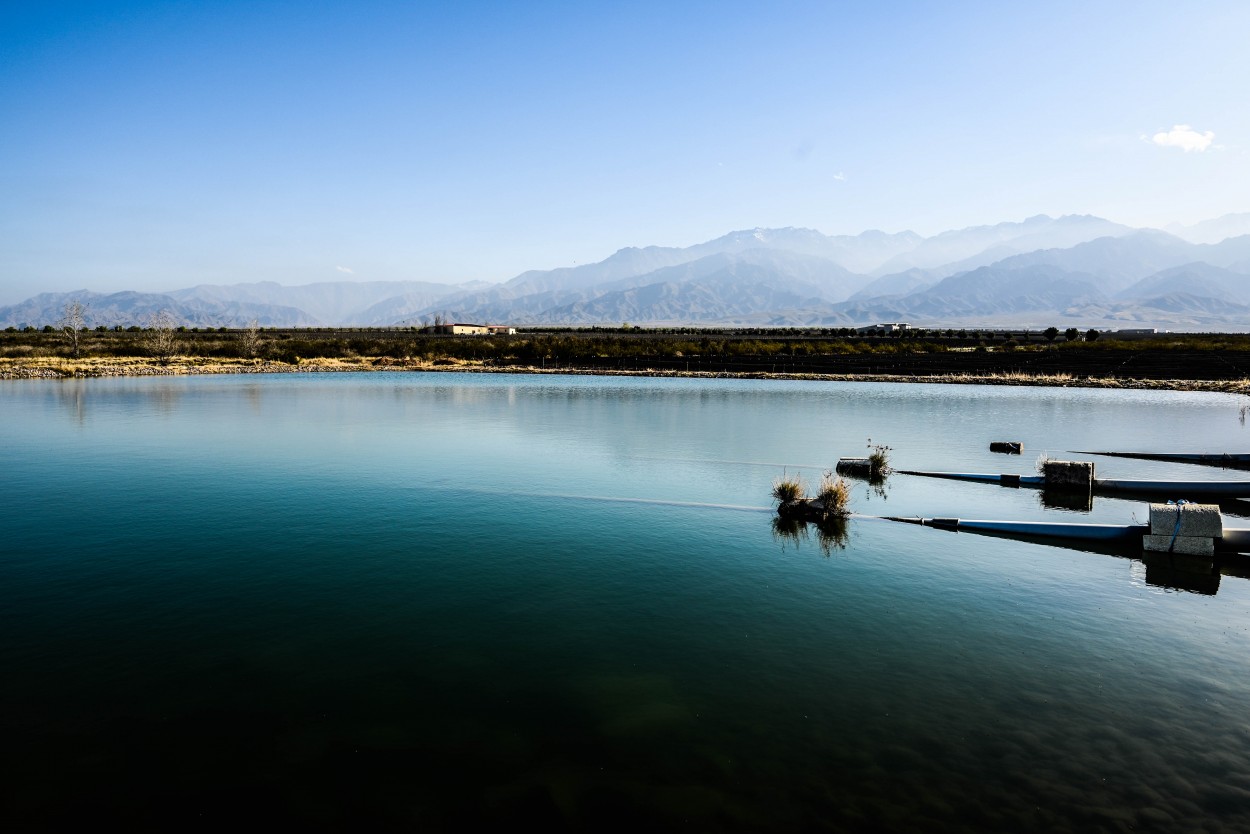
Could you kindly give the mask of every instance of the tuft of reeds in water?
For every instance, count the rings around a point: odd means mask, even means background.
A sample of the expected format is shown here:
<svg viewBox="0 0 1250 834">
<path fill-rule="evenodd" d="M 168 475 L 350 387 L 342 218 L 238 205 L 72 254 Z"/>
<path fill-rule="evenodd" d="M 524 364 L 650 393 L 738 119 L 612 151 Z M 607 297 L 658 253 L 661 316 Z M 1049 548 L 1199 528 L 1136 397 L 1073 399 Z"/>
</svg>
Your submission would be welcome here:
<svg viewBox="0 0 1250 834">
<path fill-rule="evenodd" d="M 800 476 L 796 475 L 791 476 L 784 473 L 774 481 L 772 487 L 772 495 L 774 499 L 781 503 L 796 501 L 805 497 L 806 485 Z"/>
<path fill-rule="evenodd" d="M 873 444 L 870 437 L 868 443 L 869 453 L 868 458 L 870 469 L 871 478 L 885 478 L 890 472 L 890 457 L 891 447 L 881 444 Z"/>
<path fill-rule="evenodd" d="M 845 518 L 850 512 L 849 508 L 851 493 L 850 485 L 840 477 L 831 472 L 825 472 L 815 499 L 823 506 L 823 513 L 826 518 Z"/>
</svg>

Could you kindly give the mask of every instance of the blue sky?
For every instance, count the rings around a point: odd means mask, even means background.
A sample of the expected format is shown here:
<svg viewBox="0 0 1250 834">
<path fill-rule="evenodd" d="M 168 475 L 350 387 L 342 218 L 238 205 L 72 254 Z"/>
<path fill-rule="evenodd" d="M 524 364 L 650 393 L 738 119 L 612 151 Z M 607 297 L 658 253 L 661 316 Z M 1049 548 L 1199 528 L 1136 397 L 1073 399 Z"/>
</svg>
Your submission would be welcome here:
<svg viewBox="0 0 1250 834">
<path fill-rule="evenodd" d="M 924 234 L 1040 214 L 1088 213 L 1135 225 L 1192 222 L 1250 208 L 1250 3 L 1068 2 L 703 3 L 47 2 L 0 4 L 0 304 L 43 291 L 177 288 L 198 283 L 353 280 L 503 281 L 522 271 L 599 260 L 625 245 L 690 245 L 742 227 L 803 226 L 832 234 L 911 229 Z"/>
</svg>

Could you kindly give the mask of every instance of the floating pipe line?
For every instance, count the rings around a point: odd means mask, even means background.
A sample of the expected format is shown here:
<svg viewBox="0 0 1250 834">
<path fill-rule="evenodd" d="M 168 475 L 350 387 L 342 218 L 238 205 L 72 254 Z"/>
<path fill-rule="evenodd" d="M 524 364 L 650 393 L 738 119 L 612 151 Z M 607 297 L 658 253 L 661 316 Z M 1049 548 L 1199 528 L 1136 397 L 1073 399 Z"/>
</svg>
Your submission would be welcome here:
<svg viewBox="0 0 1250 834">
<path fill-rule="evenodd" d="M 1113 479 L 1094 479 L 1092 489 L 1096 492 L 1121 492 L 1175 496 L 1222 496 L 1228 498 L 1250 496 L 1250 481 L 1156 481 Z"/>
<path fill-rule="evenodd" d="M 968 532 L 1002 537 L 1034 539 L 1057 539 L 1075 542 L 1110 544 L 1119 543 L 1141 545 L 1141 537 L 1149 533 L 1149 524 L 1132 524 L 1128 525 L 1027 521 L 992 520 L 947 518 L 894 517 L 883 516 L 885 520 L 907 523 L 956 532 Z M 1216 540 L 1216 549 L 1226 552 L 1239 552 L 1250 550 L 1250 528 L 1232 528 L 1224 527 L 1222 538 Z"/>
<path fill-rule="evenodd" d="M 1104 479 L 1095 478 L 1092 482 L 1092 491 L 1102 493 L 1125 493 L 1176 496 L 1220 496 L 1228 498 L 1250 497 L 1250 481 L 1171 481 Z M 1003 486 L 1025 486 L 1039 488 L 1047 487 L 1045 477 L 1038 475 L 1028 476 L 1024 475 L 973 473 L 936 472 L 905 470 L 897 470 L 898 474 L 926 477 L 999 484 Z M 1056 489 L 1066 488 L 1055 484 Z"/>
<path fill-rule="evenodd" d="M 1135 535 L 1139 537 L 1149 531 L 1149 525 L 1123 525 L 1059 522 L 1014 521 L 947 518 L 919 518 L 885 517 L 889 520 L 960 532 L 989 533 L 999 535 L 1013 534 L 1031 537 L 1060 538 L 1069 540 L 1106 542 L 1131 541 Z"/>
<path fill-rule="evenodd" d="M 1070 451 L 1071 454 L 1091 455 L 1172 462 L 1243 469 L 1250 469 L 1250 453 L 1159 453 L 1092 451 Z"/>
</svg>

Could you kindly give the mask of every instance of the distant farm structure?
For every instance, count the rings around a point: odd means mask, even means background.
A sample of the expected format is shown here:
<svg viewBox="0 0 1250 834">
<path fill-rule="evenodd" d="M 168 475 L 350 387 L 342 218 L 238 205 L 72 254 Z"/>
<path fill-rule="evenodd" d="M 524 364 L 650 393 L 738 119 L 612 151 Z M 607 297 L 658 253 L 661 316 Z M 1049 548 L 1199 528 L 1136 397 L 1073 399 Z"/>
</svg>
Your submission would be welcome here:
<svg viewBox="0 0 1250 834">
<path fill-rule="evenodd" d="M 910 323 L 905 322 L 885 322 L 872 325 L 859 327 L 855 329 L 856 334 L 862 336 L 882 336 L 905 332 L 911 329 Z"/>
<path fill-rule="evenodd" d="M 424 328 L 423 332 L 436 335 L 515 335 L 517 332 L 515 327 L 504 325 L 491 325 L 464 323 L 448 323 L 446 324 L 437 324 Z"/>
</svg>

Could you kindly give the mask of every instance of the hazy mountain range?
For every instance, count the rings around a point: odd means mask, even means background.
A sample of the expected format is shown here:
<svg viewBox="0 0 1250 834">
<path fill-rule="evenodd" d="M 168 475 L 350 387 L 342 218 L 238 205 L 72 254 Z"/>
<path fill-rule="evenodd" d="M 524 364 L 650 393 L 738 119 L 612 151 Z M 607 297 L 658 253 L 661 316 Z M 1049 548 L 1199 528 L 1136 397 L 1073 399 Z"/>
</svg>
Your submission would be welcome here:
<svg viewBox="0 0 1250 834">
<path fill-rule="evenodd" d="M 911 232 L 830 236 L 805 228 L 741 230 L 695 246 L 626 248 L 595 264 L 523 273 L 504 283 L 334 282 L 285 287 L 272 282 L 199 286 L 162 293 L 46 293 L 0 310 L 0 326 L 40 326 L 60 320 L 67 300 L 85 302 L 89 326 L 140 324 L 155 311 L 168 310 L 186 326 L 241 326 L 254 319 L 263 326 L 418 325 L 439 316 L 454 321 L 521 324 L 685 324 L 783 326 L 843 326 L 902 320 L 918 325 L 1147 326 L 1187 330 L 1250 330 L 1250 212 L 1163 230 L 1130 228 L 1095 216 L 1034 217 L 1021 221 L 949 231 L 927 238 Z"/>
</svg>

